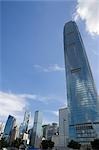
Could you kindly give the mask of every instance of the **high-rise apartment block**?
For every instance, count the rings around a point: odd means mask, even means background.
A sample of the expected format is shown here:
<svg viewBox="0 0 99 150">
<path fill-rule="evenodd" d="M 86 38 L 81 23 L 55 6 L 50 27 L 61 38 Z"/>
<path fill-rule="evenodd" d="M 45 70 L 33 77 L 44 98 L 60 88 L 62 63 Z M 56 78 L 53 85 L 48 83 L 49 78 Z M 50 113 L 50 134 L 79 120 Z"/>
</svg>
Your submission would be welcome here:
<svg viewBox="0 0 99 150">
<path fill-rule="evenodd" d="M 82 39 L 80 33 L 76 24 L 74 21 L 69 21 L 71 22 L 66 23 L 64 27 L 64 46 L 65 66 L 66 70 L 67 88 L 67 99 L 69 111 L 69 131 L 70 139 L 78 140 L 79 141 L 84 143 L 88 142 L 99 136 L 99 106 L 98 97 L 97 93 L 92 74 L 91 70 L 86 53 Z"/>
<path fill-rule="evenodd" d="M 59 144 L 60 148 L 63 148 L 61 147 L 66 148 L 66 147 L 68 141 L 69 135 L 69 130 L 68 126 L 69 128 L 68 117 L 68 108 L 63 108 L 59 109 Z"/>
</svg>

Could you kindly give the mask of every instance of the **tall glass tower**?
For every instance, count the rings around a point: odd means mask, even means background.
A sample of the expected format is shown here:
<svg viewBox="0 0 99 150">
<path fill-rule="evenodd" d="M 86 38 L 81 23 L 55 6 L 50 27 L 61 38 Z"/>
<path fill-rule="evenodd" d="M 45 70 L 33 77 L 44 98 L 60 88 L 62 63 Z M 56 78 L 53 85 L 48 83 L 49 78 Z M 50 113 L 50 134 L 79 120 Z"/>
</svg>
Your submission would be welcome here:
<svg viewBox="0 0 99 150">
<path fill-rule="evenodd" d="M 36 148 L 39 148 L 40 146 L 41 141 L 43 133 L 42 130 L 42 112 L 38 111 L 35 111 L 34 122 L 32 133 L 31 137 L 30 144 Z"/>
<path fill-rule="evenodd" d="M 28 131 L 28 127 L 30 118 L 30 112 L 28 112 L 26 111 L 24 115 L 24 119 L 22 124 L 21 122 L 20 129 L 20 134 L 22 134 Z"/>
<path fill-rule="evenodd" d="M 76 24 L 74 21 L 69 21 L 71 22 L 66 23 L 64 27 L 64 46 L 65 66 L 66 70 L 67 90 L 67 101 L 69 109 L 69 135 L 70 139 L 79 140 L 77 141 L 84 142 L 88 142 L 92 140 L 98 136 L 99 132 L 99 105 L 97 93 L 94 82 L 91 70 L 89 64 L 88 60 L 83 43 L 80 33 Z"/>
<path fill-rule="evenodd" d="M 11 134 L 11 132 L 15 125 L 16 121 L 16 120 L 13 116 L 9 115 L 5 126 L 4 131 L 3 137 L 7 138 L 5 139 L 8 140 Z"/>
</svg>

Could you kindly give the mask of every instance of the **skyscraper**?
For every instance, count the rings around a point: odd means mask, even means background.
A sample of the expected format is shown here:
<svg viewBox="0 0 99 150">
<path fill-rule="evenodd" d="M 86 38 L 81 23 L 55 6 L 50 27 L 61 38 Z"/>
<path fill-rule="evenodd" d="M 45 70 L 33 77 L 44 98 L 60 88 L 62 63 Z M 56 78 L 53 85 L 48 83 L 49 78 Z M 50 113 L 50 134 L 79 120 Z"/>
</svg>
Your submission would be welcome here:
<svg viewBox="0 0 99 150">
<path fill-rule="evenodd" d="M 69 110 L 69 133 L 70 139 L 79 140 L 77 141 L 84 142 L 88 142 L 92 140 L 98 136 L 99 134 L 99 106 L 97 93 L 94 82 L 92 74 L 88 60 L 83 43 L 80 33 L 77 26 L 75 22 L 71 21 L 67 23 L 66 23 L 64 27 L 64 46 L 65 66 L 66 70 L 67 88 L 67 99 Z"/>
<path fill-rule="evenodd" d="M 38 111 L 35 111 L 34 122 L 33 128 L 31 136 L 30 144 L 36 148 L 39 148 L 40 147 L 40 143 L 42 138 L 43 133 L 42 130 L 42 112 Z"/>
<path fill-rule="evenodd" d="M 30 112 L 28 112 L 26 111 L 24 115 L 24 119 L 22 124 L 21 122 L 20 130 L 20 134 L 21 134 L 25 133 L 28 129 L 29 122 L 30 116 Z"/>
<path fill-rule="evenodd" d="M 4 131 L 3 137 L 5 137 L 8 141 L 9 139 L 9 138 L 11 134 L 11 132 L 15 125 L 16 121 L 16 120 L 13 116 L 9 115 L 5 126 Z"/>
<path fill-rule="evenodd" d="M 30 112 L 28 112 L 26 111 L 24 115 L 24 118 L 23 123 L 25 126 L 25 130 L 27 131 L 29 123 L 30 116 Z"/>
</svg>

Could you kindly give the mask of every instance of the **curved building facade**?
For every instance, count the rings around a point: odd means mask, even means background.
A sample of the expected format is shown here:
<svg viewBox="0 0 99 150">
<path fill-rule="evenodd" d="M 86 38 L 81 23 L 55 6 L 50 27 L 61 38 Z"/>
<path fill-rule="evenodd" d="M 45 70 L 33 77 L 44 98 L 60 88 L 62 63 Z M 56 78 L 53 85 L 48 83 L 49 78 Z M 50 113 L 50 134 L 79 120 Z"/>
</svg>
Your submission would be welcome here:
<svg viewBox="0 0 99 150">
<path fill-rule="evenodd" d="M 7 139 L 5 140 L 9 140 L 11 135 L 11 133 L 16 123 L 16 120 L 13 116 L 9 115 L 7 121 L 5 125 L 3 136 L 5 138 Z"/>
<path fill-rule="evenodd" d="M 69 109 L 69 135 L 71 139 L 75 139 L 81 142 L 83 142 L 90 141 L 98 136 L 99 130 L 99 106 L 98 97 L 97 93 L 92 74 L 88 60 L 84 46 L 80 33 L 76 24 L 74 21 L 69 21 L 71 22 L 66 23 L 64 27 L 64 46 L 65 66 L 66 71 L 67 91 L 67 101 Z"/>
</svg>

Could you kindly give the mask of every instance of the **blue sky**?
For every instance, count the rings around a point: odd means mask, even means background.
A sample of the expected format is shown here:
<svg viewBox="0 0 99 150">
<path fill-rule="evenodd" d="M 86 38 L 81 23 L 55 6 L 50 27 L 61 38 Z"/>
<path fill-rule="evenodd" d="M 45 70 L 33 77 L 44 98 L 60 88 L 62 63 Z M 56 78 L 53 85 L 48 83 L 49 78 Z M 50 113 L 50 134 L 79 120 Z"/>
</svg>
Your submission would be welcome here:
<svg viewBox="0 0 99 150">
<path fill-rule="evenodd" d="M 1 28 L 0 32 L 1 38 L 1 43 L 2 43 L 0 52 L 1 56 L 1 73 L 0 84 L 1 82 L 0 91 L 0 104 L 1 108 L 0 113 L 0 121 L 5 121 L 9 113 L 13 115 L 17 118 L 18 122 L 22 122 L 25 109 L 31 111 L 31 125 L 33 122 L 34 110 L 39 110 L 43 112 L 43 122 L 45 123 L 57 121 L 58 123 L 58 109 L 66 106 L 66 83 L 64 67 L 64 60 L 63 37 L 63 28 L 65 23 L 71 20 L 76 20 L 84 42 L 86 50 L 92 70 L 98 92 L 99 90 L 99 32 L 98 25 L 99 21 L 97 21 L 98 17 L 97 9 L 93 9 L 93 13 L 91 13 L 91 6 L 95 5 L 96 8 L 98 8 L 99 2 L 91 4 L 87 3 L 86 5 L 82 4 L 81 0 L 79 2 L 75 1 L 25 1 L 4 1 L 0 3 L 1 13 Z M 89 11 L 91 17 L 88 17 L 88 13 L 83 13 Z M 94 24 L 90 20 L 94 19 Z M 93 14 L 95 15 L 95 20 L 94 18 Z"/>
</svg>

